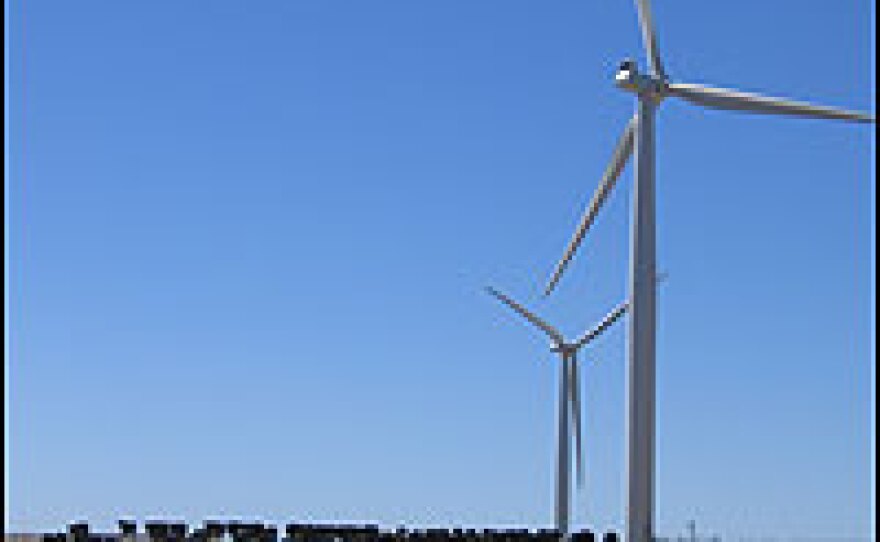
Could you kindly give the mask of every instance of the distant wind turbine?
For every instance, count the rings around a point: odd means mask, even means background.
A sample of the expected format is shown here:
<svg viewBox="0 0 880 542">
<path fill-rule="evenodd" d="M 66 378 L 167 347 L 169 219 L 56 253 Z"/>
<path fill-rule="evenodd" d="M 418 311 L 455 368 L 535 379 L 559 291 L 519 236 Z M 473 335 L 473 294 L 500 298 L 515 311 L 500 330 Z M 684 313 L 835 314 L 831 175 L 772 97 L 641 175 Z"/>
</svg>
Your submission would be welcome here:
<svg viewBox="0 0 880 542">
<path fill-rule="evenodd" d="M 588 330 L 574 341 L 567 341 L 557 329 L 509 297 L 494 288 L 486 287 L 487 292 L 505 304 L 547 335 L 551 341 L 551 351 L 559 355 L 561 361 L 560 380 L 560 390 L 558 408 L 558 444 L 555 510 L 555 524 L 557 529 L 567 539 L 569 532 L 570 504 L 570 455 L 571 451 L 570 426 L 574 427 L 578 482 L 579 486 L 583 486 L 583 456 L 581 430 L 581 411 L 578 384 L 577 354 L 580 349 L 591 342 L 617 321 L 628 310 L 629 302 L 621 303 L 605 316 L 598 325 Z"/>
</svg>

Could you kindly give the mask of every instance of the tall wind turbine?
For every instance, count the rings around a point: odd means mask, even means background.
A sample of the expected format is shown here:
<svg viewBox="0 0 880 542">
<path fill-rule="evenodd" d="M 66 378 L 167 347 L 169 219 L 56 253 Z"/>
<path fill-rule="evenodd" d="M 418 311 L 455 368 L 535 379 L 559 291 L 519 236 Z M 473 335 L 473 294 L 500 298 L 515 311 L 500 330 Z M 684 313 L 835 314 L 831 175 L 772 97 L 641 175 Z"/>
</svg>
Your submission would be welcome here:
<svg viewBox="0 0 880 542">
<path fill-rule="evenodd" d="M 488 292 L 546 334 L 551 339 L 551 351 L 559 355 L 561 361 L 559 402 L 558 407 L 558 445 L 555 508 L 555 527 L 567 541 L 569 534 L 571 480 L 570 463 L 571 444 L 569 430 L 573 426 L 579 486 L 583 484 L 583 477 L 580 400 L 578 391 L 577 354 L 580 349 L 592 341 L 613 324 L 628 310 L 629 302 L 621 303 L 605 316 L 599 324 L 587 331 L 574 341 L 567 341 L 559 331 L 518 303 L 494 288 L 486 287 Z"/>
<path fill-rule="evenodd" d="M 612 189 L 631 155 L 635 154 L 635 174 L 633 198 L 633 222 L 631 230 L 629 297 L 632 315 L 628 331 L 628 376 L 627 487 L 626 542 L 652 542 L 654 533 L 655 369 L 655 282 L 652 278 L 656 268 L 655 239 L 655 111 L 664 98 L 676 97 L 704 107 L 744 112 L 869 123 L 874 122 L 874 115 L 737 91 L 671 81 L 665 72 L 658 49 L 648 0 L 636 0 L 639 21 L 649 68 L 647 73 L 640 72 L 635 61 L 626 60 L 621 64 L 615 78 L 618 87 L 634 94 L 637 99 L 636 111 L 619 140 L 610 162 L 574 234 L 545 289 L 547 296 L 555 287 Z"/>
</svg>

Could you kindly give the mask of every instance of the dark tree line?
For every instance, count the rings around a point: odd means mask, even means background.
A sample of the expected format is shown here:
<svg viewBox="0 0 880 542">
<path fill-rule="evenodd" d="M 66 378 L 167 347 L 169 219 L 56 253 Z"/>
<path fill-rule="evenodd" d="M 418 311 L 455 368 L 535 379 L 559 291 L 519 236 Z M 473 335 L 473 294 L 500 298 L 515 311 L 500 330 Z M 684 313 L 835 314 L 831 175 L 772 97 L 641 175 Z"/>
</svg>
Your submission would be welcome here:
<svg viewBox="0 0 880 542">
<path fill-rule="evenodd" d="M 187 524 L 178 522 L 152 521 L 144 522 L 144 532 L 138 532 L 137 522 L 127 520 L 119 520 L 119 533 L 109 534 L 90 533 L 88 523 L 71 523 L 66 532 L 43 534 L 43 542 L 142 542 L 146 539 L 150 542 L 220 542 L 225 539 L 234 542 L 436 542 L 447 541 L 470 542 L 524 542 L 529 541 L 558 542 L 563 538 L 559 532 L 553 529 L 470 529 L 461 528 L 439 529 L 407 529 L 402 527 L 392 530 L 383 530 L 375 525 L 325 525 L 294 523 L 287 524 L 281 532 L 275 525 L 236 521 L 207 521 L 192 530 Z M 618 542 L 618 534 L 611 532 L 600 536 L 588 530 L 572 533 L 571 542 Z"/>
</svg>

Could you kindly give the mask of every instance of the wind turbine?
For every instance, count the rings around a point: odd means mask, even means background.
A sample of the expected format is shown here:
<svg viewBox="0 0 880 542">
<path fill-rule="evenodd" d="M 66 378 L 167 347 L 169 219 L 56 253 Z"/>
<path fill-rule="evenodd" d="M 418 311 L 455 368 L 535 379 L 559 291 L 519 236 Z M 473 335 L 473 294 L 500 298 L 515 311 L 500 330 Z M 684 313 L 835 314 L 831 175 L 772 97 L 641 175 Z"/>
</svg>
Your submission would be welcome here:
<svg viewBox="0 0 880 542">
<path fill-rule="evenodd" d="M 546 296 L 554 289 L 613 187 L 631 155 L 635 155 L 635 167 L 633 201 L 633 221 L 631 232 L 629 294 L 631 320 L 628 330 L 628 364 L 627 497 L 626 542 L 652 542 L 654 534 L 655 356 L 656 313 L 654 276 L 656 264 L 655 233 L 655 111 L 664 99 L 674 97 L 705 107 L 743 112 L 874 123 L 874 115 L 732 90 L 671 81 L 665 72 L 657 46 L 649 0 L 636 0 L 639 21 L 649 68 L 647 73 L 640 72 L 636 63 L 628 59 L 621 63 L 615 78 L 618 87 L 634 94 L 637 99 L 636 111 L 620 138 L 600 183 L 562 257 L 557 264 L 545 290 Z"/>
<path fill-rule="evenodd" d="M 588 330 L 574 341 L 567 341 L 558 330 L 506 295 L 491 287 L 486 287 L 487 292 L 505 304 L 547 335 L 551 341 L 551 351 L 559 355 L 561 363 L 558 414 L 557 474 L 556 480 L 555 517 L 556 528 L 567 541 L 569 534 L 570 502 L 570 455 L 571 451 L 570 426 L 574 428 L 575 446 L 579 486 L 583 485 L 583 458 L 582 449 L 580 401 L 578 389 L 577 363 L 577 354 L 580 349 L 594 340 L 619 319 L 628 310 L 629 302 L 622 302 L 610 312 L 594 327 Z"/>
</svg>

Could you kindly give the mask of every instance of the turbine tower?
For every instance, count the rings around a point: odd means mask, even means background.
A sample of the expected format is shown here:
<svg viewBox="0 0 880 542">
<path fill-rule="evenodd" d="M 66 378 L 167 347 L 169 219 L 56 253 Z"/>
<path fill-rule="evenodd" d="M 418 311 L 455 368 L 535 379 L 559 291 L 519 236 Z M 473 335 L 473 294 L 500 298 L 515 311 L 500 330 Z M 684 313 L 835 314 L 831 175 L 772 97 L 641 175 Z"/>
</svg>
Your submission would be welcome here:
<svg viewBox="0 0 880 542">
<path fill-rule="evenodd" d="M 629 302 L 621 303 L 605 316 L 598 325 L 590 329 L 574 341 L 570 342 L 555 328 L 506 295 L 491 287 L 486 287 L 487 292 L 505 304 L 547 335 L 551 341 L 551 351 L 559 355 L 561 363 L 559 401 L 558 405 L 557 462 L 555 505 L 555 526 L 565 539 L 569 538 L 571 479 L 570 464 L 571 444 L 569 431 L 573 426 L 579 486 L 583 485 L 583 477 L 580 400 L 578 391 L 577 354 L 580 349 L 591 342 L 619 319 L 628 310 Z"/>
<path fill-rule="evenodd" d="M 652 542 L 654 537 L 655 378 L 655 352 L 656 312 L 654 275 L 656 264 L 655 217 L 655 112 L 664 99 L 674 97 L 705 107 L 743 112 L 872 123 L 874 115 L 738 91 L 670 81 L 665 72 L 658 49 L 648 0 L 636 0 L 639 21 L 649 69 L 647 73 L 640 72 L 635 61 L 626 60 L 621 64 L 615 78 L 618 87 L 634 94 L 637 100 L 635 113 L 618 141 L 611 160 L 571 240 L 558 263 L 545 289 L 546 296 L 554 289 L 611 191 L 631 155 L 635 154 L 635 164 L 630 255 L 629 297 L 631 317 L 628 333 L 628 357 L 627 500 L 625 534 L 627 542 Z"/>
</svg>

